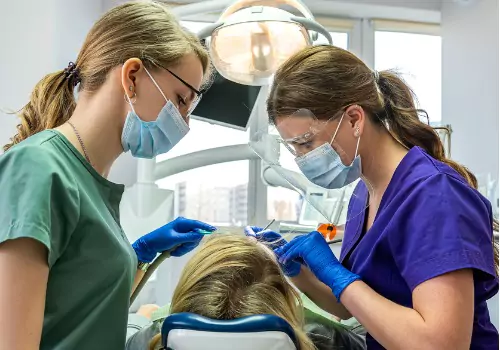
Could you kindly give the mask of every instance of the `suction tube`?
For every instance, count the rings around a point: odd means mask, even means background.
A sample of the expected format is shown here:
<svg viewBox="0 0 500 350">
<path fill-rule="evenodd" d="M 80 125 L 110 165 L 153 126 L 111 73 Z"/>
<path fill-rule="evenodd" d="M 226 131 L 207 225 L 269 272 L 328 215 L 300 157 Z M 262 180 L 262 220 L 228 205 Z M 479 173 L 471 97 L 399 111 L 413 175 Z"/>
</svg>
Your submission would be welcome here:
<svg viewBox="0 0 500 350">
<path fill-rule="evenodd" d="M 163 261 L 170 257 L 170 252 L 173 250 L 169 250 L 164 252 L 159 255 L 149 267 L 145 273 L 143 277 L 132 294 L 130 298 L 130 306 L 134 302 L 137 297 L 150 277 L 154 272 L 161 264 Z"/>
</svg>

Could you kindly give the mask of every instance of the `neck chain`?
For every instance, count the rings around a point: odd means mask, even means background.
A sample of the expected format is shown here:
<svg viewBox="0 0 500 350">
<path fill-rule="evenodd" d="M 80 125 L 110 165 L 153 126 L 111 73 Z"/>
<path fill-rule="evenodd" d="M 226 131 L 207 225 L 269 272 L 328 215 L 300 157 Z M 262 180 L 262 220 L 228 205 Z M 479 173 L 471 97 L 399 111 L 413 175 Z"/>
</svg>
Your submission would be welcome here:
<svg viewBox="0 0 500 350">
<path fill-rule="evenodd" d="M 81 138 L 79 133 L 74 125 L 69 121 L 68 120 L 68 124 L 72 127 L 75 134 L 79 142 L 84 154 L 85 158 L 86 159 L 88 163 L 92 165 L 89 158 L 86 148 Z"/>
</svg>

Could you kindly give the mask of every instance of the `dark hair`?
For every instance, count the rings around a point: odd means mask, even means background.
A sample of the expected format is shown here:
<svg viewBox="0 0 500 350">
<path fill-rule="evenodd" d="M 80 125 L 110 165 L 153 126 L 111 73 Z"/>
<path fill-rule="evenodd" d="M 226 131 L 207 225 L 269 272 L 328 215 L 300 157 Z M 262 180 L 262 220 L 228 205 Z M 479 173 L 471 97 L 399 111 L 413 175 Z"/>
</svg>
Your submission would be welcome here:
<svg viewBox="0 0 500 350">
<path fill-rule="evenodd" d="M 58 127 L 68 121 L 74 111 L 76 104 L 73 93 L 76 85 L 80 82 L 80 90 L 92 92 L 97 91 L 105 81 L 108 73 L 115 67 L 132 58 L 140 58 L 147 67 L 152 69 L 156 66 L 167 66 L 176 64 L 185 54 L 194 53 L 199 57 L 205 74 L 209 69 L 209 57 L 206 49 L 195 35 L 182 28 L 175 16 L 168 11 L 165 5 L 154 2 L 132 1 L 115 7 L 102 16 L 94 25 L 87 36 L 76 61 L 65 69 L 46 75 L 34 88 L 29 102 L 18 112 L 21 122 L 17 127 L 17 133 L 11 140 L 12 142 L 4 146 L 5 151 L 28 137 L 46 129 Z"/>
<path fill-rule="evenodd" d="M 434 158 L 450 166 L 466 179 L 470 186 L 477 189 L 477 179 L 466 167 L 446 157 L 445 150 L 438 133 L 429 125 L 420 120 L 420 116 L 428 117 L 426 112 L 415 107 L 416 98 L 412 90 L 396 72 L 390 71 L 373 72 L 365 63 L 349 51 L 329 45 L 318 45 L 301 50 L 285 62 L 276 73 L 267 102 L 267 109 L 271 123 L 276 123 L 276 117 L 289 115 L 302 108 L 308 109 L 320 119 L 329 119 L 348 105 L 356 104 L 362 107 L 371 118 L 372 122 L 381 126 L 385 124 L 393 137 L 408 149 L 418 145 Z M 498 246 L 493 239 L 495 266 L 498 270 Z M 498 221 L 492 222 L 494 230 L 498 230 Z"/>
</svg>

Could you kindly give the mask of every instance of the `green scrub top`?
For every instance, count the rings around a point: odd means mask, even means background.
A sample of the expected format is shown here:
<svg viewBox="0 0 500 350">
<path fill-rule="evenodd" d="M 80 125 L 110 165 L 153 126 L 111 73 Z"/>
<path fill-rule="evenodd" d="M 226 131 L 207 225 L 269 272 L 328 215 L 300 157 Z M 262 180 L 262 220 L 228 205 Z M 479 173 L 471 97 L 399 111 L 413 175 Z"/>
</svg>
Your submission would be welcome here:
<svg viewBox="0 0 500 350">
<path fill-rule="evenodd" d="M 41 343 L 40 350 L 86 350 L 93 349 L 124 350 L 130 294 L 137 265 L 136 255 L 122 229 L 119 222 L 119 204 L 125 187 L 110 182 L 98 174 L 70 142 L 61 134 L 53 130 L 46 130 L 31 137 L 12 148 L 0 157 L 0 242 L 23 237 L 35 239 L 47 247 L 49 272 Z"/>
</svg>

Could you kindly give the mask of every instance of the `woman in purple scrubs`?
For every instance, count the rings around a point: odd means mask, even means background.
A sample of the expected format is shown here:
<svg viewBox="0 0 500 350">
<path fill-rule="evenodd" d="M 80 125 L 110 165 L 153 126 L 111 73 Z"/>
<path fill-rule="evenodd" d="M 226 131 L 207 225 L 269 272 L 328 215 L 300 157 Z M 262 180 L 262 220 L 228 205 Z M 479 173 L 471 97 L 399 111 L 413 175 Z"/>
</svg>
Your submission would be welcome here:
<svg viewBox="0 0 500 350">
<path fill-rule="evenodd" d="M 340 260 L 335 257 L 321 235 L 315 232 L 297 238 L 275 250 L 283 269 L 296 285 L 322 308 L 344 319 L 353 316 L 367 329 L 367 349 L 499 349 L 497 331 L 490 320 L 486 301 L 498 292 L 497 255 L 493 246 L 493 220 L 491 204 L 476 190 L 477 180 L 466 168 L 446 158 L 441 141 L 434 129 L 418 118 L 426 113 L 416 109 L 412 91 L 395 73 L 388 71 L 374 72 L 350 52 L 331 46 L 316 46 L 302 50 L 287 61 L 276 74 L 267 104 L 270 119 L 295 154 L 298 167 L 311 182 L 328 189 L 341 188 L 361 178 L 349 205 L 347 222 Z"/>
</svg>

